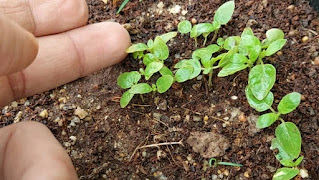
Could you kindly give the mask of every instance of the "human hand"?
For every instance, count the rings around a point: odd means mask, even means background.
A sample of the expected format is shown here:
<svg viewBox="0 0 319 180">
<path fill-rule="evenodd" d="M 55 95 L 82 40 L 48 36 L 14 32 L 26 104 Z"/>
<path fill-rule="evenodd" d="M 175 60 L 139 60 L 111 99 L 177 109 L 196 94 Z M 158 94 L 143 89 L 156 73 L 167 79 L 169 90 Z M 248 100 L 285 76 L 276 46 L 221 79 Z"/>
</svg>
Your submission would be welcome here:
<svg viewBox="0 0 319 180">
<path fill-rule="evenodd" d="M 0 23 L 0 108 L 13 100 L 39 93 L 56 87 L 118 62 L 126 56 L 125 50 L 130 44 L 130 39 L 126 30 L 116 23 L 102 23 L 85 26 L 88 16 L 88 10 L 85 0 L 0 0 Z M 77 176 L 71 161 L 67 154 L 49 130 L 44 125 L 34 122 L 24 122 L 8 126 L 0 130 L 0 180 L 76 180 Z"/>
</svg>

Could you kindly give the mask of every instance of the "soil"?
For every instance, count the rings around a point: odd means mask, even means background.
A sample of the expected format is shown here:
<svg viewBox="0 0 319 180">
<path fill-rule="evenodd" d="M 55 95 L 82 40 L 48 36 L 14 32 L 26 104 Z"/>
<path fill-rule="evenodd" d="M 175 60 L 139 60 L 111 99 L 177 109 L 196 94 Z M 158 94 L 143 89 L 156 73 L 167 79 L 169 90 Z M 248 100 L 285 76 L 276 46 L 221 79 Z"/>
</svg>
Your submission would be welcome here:
<svg viewBox="0 0 319 180">
<path fill-rule="evenodd" d="M 53 90 L 14 102 L 3 109 L 0 117 L 1 127 L 20 121 L 38 121 L 48 126 L 70 155 L 81 180 L 110 179 L 116 180 L 127 179 L 157 179 L 161 180 L 170 179 L 271 179 L 276 169 L 282 167 L 275 157 L 275 151 L 270 150 L 271 139 L 274 138 L 274 131 L 277 124 L 262 130 L 256 129 L 255 123 L 259 113 L 250 108 L 245 98 L 244 89 L 247 84 L 248 70 L 225 78 L 213 77 L 213 88 L 207 88 L 207 76 L 199 80 L 195 79 L 182 84 L 174 84 L 173 88 L 166 93 L 133 98 L 132 102 L 125 110 L 119 107 L 119 98 L 123 92 L 116 84 L 117 77 L 120 73 L 138 69 L 140 64 L 129 55 L 121 64 L 103 70 L 94 74 Z M 239 35 L 246 26 L 250 26 L 258 37 L 263 38 L 266 31 L 273 27 L 282 29 L 285 33 L 288 42 L 279 54 L 266 58 L 265 62 L 273 64 L 277 69 L 277 80 L 273 90 L 276 101 L 274 107 L 284 95 L 293 91 L 300 92 L 303 96 L 301 104 L 293 113 L 283 116 L 286 121 L 292 121 L 299 127 L 302 137 L 302 154 L 305 158 L 299 167 L 308 170 L 309 177 L 304 179 L 319 180 L 319 67 L 318 63 L 319 41 L 319 23 L 318 14 L 309 6 L 309 2 L 304 0 L 286 0 L 282 1 L 272 0 L 237 0 L 235 13 L 231 21 L 219 31 L 219 36 Z M 145 1 L 131 0 L 119 15 L 114 14 L 121 2 L 104 4 L 102 0 L 87 0 L 90 11 L 89 24 L 108 20 L 122 23 L 129 30 L 133 42 L 144 42 L 166 32 L 175 30 L 179 21 L 185 19 L 201 22 L 211 22 L 215 10 L 225 1 L 219 0 L 182 1 L 182 0 Z M 229 146 L 216 158 L 221 161 L 240 163 L 243 167 L 220 166 L 208 168 L 208 159 L 195 152 L 186 140 L 193 133 L 198 134 L 209 132 L 225 137 Z M 166 63 L 170 67 L 183 58 L 189 57 L 194 49 L 194 41 L 187 36 L 178 36 L 170 44 L 170 56 Z M 74 113 L 78 106 L 83 115 L 80 120 Z M 48 111 L 48 118 L 42 118 L 38 115 L 44 110 Z M 177 4 L 181 7 L 180 12 L 175 14 L 174 10 Z M 310 39 L 305 42 L 301 41 L 305 35 Z M 155 146 L 160 143 L 167 145 Z M 160 2 L 163 2 L 163 9 Z"/>
</svg>

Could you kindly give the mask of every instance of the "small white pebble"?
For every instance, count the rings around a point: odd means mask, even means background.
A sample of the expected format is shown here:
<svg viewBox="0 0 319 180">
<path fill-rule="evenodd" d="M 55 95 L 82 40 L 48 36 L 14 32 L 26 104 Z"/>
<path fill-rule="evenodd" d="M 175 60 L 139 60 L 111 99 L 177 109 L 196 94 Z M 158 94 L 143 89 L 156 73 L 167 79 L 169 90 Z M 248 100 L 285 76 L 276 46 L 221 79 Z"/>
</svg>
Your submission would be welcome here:
<svg viewBox="0 0 319 180">
<path fill-rule="evenodd" d="M 79 107 L 77 107 L 77 108 L 74 113 L 74 114 L 80 118 L 80 119 L 84 119 L 87 115 L 88 117 L 88 113 L 84 110 Z"/>
<path fill-rule="evenodd" d="M 77 139 L 77 137 L 75 136 L 70 136 L 69 139 L 73 141 L 76 141 Z"/>
<path fill-rule="evenodd" d="M 22 111 L 19 111 L 15 117 L 14 119 L 14 123 L 16 123 L 20 122 L 20 121 L 22 117 Z"/>
<path fill-rule="evenodd" d="M 232 101 L 233 100 L 237 100 L 238 98 L 238 96 L 231 96 Z"/>
<path fill-rule="evenodd" d="M 64 142 L 64 146 L 66 147 L 70 147 L 71 145 L 71 143 L 69 142 Z"/>
<path fill-rule="evenodd" d="M 11 104 L 12 107 L 15 108 L 19 105 L 18 104 L 16 101 L 13 101 Z"/>
<path fill-rule="evenodd" d="M 302 178 L 308 178 L 309 177 L 308 170 L 304 169 L 300 169 L 300 173 L 299 173 Z"/>
<path fill-rule="evenodd" d="M 189 12 L 186 10 L 182 10 L 182 13 L 181 11 L 182 15 L 185 15 Z"/>
</svg>

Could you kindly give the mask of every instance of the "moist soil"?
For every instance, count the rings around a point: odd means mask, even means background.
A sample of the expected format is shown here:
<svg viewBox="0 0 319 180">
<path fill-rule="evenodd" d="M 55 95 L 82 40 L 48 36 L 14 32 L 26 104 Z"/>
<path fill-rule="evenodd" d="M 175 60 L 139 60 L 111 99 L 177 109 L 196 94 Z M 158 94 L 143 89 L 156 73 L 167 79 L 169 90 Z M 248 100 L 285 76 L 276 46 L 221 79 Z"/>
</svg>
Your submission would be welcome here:
<svg viewBox="0 0 319 180">
<path fill-rule="evenodd" d="M 151 94 L 133 98 L 132 102 L 127 108 L 121 109 L 119 105 L 119 99 L 123 92 L 116 84 L 116 79 L 120 73 L 139 69 L 140 63 L 129 56 L 122 63 L 53 90 L 14 102 L 3 109 L 0 118 L 2 127 L 20 121 L 38 121 L 48 126 L 52 132 L 69 153 L 81 180 L 100 179 L 157 179 L 161 180 L 170 179 L 271 179 L 276 169 L 282 167 L 275 157 L 276 151 L 270 150 L 271 140 L 274 136 L 274 131 L 279 122 L 269 128 L 261 130 L 255 128 L 255 123 L 259 113 L 249 107 L 244 92 L 248 78 L 248 69 L 226 78 L 217 78 L 215 73 L 213 80 L 213 87 L 207 88 L 207 76 L 180 84 L 174 84 L 172 89 L 163 94 Z M 302 137 L 302 154 L 305 158 L 299 167 L 308 170 L 308 179 L 319 180 L 319 82 L 318 78 L 319 68 L 319 38 L 319 21 L 317 13 L 309 6 L 309 2 L 304 0 L 260 0 L 256 1 L 237 0 L 235 12 L 231 21 L 219 31 L 218 36 L 223 37 L 240 34 L 246 26 L 250 26 L 258 37 L 265 38 L 265 32 L 271 28 L 279 28 L 284 31 L 288 41 L 281 52 L 265 59 L 265 63 L 272 63 L 277 68 L 277 79 L 273 91 L 276 99 L 274 108 L 285 94 L 295 91 L 302 93 L 302 102 L 296 110 L 282 117 L 287 121 L 293 122 L 299 127 Z M 123 24 L 131 34 L 132 42 L 146 42 L 157 35 L 176 30 L 178 22 L 183 19 L 201 22 L 211 22 L 216 9 L 225 1 L 220 0 L 180 1 L 182 0 L 145 1 L 131 0 L 119 15 L 114 14 L 121 2 L 114 1 L 107 4 L 100 0 L 87 0 L 90 11 L 89 24 L 104 21 L 115 21 Z M 214 133 L 227 139 L 229 146 L 216 157 L 218 160 L 243 164 L 243 167 L 220 166 L 208 168 L 208 159 L 195 152 L 186 140 L 192 134 L 201 134 L 207 132 Z M 184 58 L 189 58 L 194 49 L 194 41 L 187 36 L 179 35 L 169 43 L 170 56 L 166 63 L 169 67 Z M 48 117 L 43 118 L 38 115 L 44 110 L 48 110 Z M 301 40 L 306 35 L 310 39 L 306 41 Z M 80 114 L 74 114 L 77 107 Z M 169 144 L 160 146 L 159 142 Z M 146 144 L 152 146 L 143 148 Z M 83 115 L 82 119 L 77 117 Z"/>
</svg>

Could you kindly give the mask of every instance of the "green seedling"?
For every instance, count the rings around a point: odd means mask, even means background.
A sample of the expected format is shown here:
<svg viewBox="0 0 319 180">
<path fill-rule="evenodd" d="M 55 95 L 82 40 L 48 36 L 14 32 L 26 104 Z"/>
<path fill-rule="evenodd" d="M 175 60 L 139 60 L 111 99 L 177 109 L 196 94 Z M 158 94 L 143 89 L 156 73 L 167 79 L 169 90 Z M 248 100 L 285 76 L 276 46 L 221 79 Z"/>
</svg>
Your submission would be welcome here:
<svg viewBox="0 0 319 180">
<path fill-rule="evenodd" d="M 188 21 L 181 21 L 178 25 L 178 30 L 181 34 L 185 34 L 190 32 L 190 37 L 195 39 L 195 47 L 197 47 L 197 38 L 202 35 L 205 39 L 203 45 L 204 47 L 210 34 L 211 33 L 215 31 L 215 32 L 212 42 L 213 40 L 214 42 L 217 37 L 218 32 L 221 26 L 227 24 L 230 20 L 233 14 L 235 8 L 235 4 L 234 1 L 228 1 L 222 5 L 217 9 L 215 14 L 213 23 L 202 23 L 195 25 L 192 27 L 191 23 Z"/>
<path fill-rule="evenodd" d="M 126 5 L 130 0 L 124 0 L 117 11 L 116 14 L 119 14 Z M 139 0 L 139 2 L 142 2 L 142 0 Z"/>
<path fill-rule="evenodd" d="M 278 169 L 274 175 L 273 178 L 273 180 L 287 180 L 292 179 L 297 175 L 299 174 L 299 169 L 291 168 L 280 168 L 282 169 Z"/>
<path fill-rule="evenodd" d="M 221 165 L 232 166 L 239 167 L 243 166 L 241 164 L 226 162 L 220 162 L 216 159 L 215 158 L 211 158 L 209 161 L 209 165 L 210 167 L 214 166 L 212 167 L 218 167 L 216 166 Z"/>
</svg>

